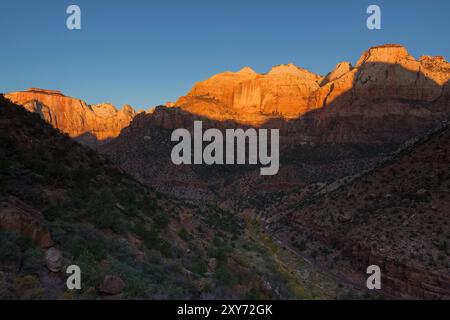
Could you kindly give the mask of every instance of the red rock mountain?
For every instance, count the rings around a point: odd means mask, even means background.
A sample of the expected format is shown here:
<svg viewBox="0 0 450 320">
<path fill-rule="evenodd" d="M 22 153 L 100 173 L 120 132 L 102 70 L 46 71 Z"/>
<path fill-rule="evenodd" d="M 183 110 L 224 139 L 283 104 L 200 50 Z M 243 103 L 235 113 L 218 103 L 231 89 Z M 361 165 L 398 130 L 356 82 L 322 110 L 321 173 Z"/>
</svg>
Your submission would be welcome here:
<svg viewBox="0 0 450 320">
<path fill-rule="evenodd" d="M 197 84 L 186 96 L 182 97 L 172 106 L 161 106 L 156 108 L 153 113 L 140 115 L 115 139 L 101 148 L 111 159 L 143 182 L 150 184 L 165 192 L 196 198 L 205 194 L 210 198 L 209 186 L 221 196 L 233 197 L 238 187 L 243 195 L 243 184 L 250 197 L 261 190 L 288 191 L 301 185 L 343 178 L 367 169 L 401 144 L 426 132 L 448 118 L 450 113 L 450 64 L 441 57 L 422 57 L 418 61 L 409 55 L 406 49 L 398 45 L 383 45 L 366 50 L 353 68 L 348 62 L 340 63 L 324 78 L 292 65 L 275 66 L 268 74 L 258 74 L 249 68 L 245 68 L 238 72 L 225 72 Z M 258 173 L 243 180 L 229 178 L 232 170 L 225 173 L 217 168 L 203 168 L 184 166 L 172 166 L 170 158 L 170 134 L 174 128 L 191 128 L 195 119 L 204 120 L 204 127 L 225 128 L 250 124 L 280 128 L 280 143 L 281 167 L 278 176 L 261 179 Z M 203 191 L 193 190 L 194 185 Z"/>
<path fill-rule="evenodd" d="M 446 118 L 449 113 L 450 80 L 450 64 L 442 57 L 425 56 L 416 61 L 401 45 L 384 45 L 371 48 L 364 53 L 354 67 L 348 62 L 339 63 L 333 71 L 323 77 L 290 64 L 276 66 L 266 74 L 259 74 L 247 67 L 237 72 L 224 72 L 202 82 L 197 83 L 190 92 L 175 103 L 159 108 L 151 115 L 153 124 L 170 129 L 183 127 L 192 120 L 188 114 L 213 120 L 233 122 L 237 125 L 254 125 L 280 128 L 285 139 L 298 143 L 372 143 L 401 142 L 421 133 Z M 61 92 L 30 88 L 28 91 L 6 94 L 7 98 L 39 114 L 54 126 L 83 142 L 94 145 L 117 137 L 122 129 L 130 124 L 136 113 L 129 105 L 120 110 L 109 104 L 89 105 L 81 100 L 64 96 Z"/>
<path fill-rule="evenodd" d="M 38 113 L 48 122 L 55 127 L 68 134 L 69 136 L 89 145 L 94 146 L 102 143 L 118 136 L 121 130 L 129 124 L 135 116 L 135 112 L 132 107 L 126 105 L 121 110 L 117 110 L 114 106 L 110 104 L 88 105 L 85 101 L 66 96 L 57 91 L 32 88 L 26 91 L 10 93 L 4 96 L 13 102 L 23 106 L 29 111 Z"/>
<path fill-rule="evenodd" d="M 376 105 L 364 111 L 379 117 L 387 114 L 398 113 L 411 101 L 423 103 L 431 103 L 439 99 L 444 92 L 449 92 L 450 66 L 443 57 L 423 57 L 417 62 L 401 45 L 385 45 L 372 48 L 364 52 L 354 68 L 347 62 L 340 63 L 325 78 L 290 64 L 274 67 L 266 74 L 258 74 L 248 67 L 236 73 L 230 72 L 221 73 L 203 82 L 197 83 L 188 94 L 177 101 L 175 105 L 188 112 L 218 120 L 233 120 L 240 123 L 259 124 L 272 118 L 295 119 L 311 111 L 329 106 L 345 108 L 346 115 L 350 116 L 367 103 L 380 99 Z M 426 117 L 426 112 L 418 110 L 416 115 Z M 390 100 L 396 100 L 395 104 Z"/>
</svg>

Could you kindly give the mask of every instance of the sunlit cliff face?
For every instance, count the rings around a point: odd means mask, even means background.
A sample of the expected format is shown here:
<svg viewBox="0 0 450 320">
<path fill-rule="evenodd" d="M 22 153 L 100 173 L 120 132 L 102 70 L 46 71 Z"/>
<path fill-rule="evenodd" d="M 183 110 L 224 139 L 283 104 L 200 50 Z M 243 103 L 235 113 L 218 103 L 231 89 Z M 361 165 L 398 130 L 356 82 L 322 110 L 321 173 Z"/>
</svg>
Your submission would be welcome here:
<svg viewBox="0 0 450 320">
<path fill-rule="evenodd" d="M 13 102 L 23 106 L 29 111 L 38 113 L 48 122 L 65 133 L 74 138 L 95 140 L 100 143 L 107 140 L 118 136 L 121 130 L 125 127 L 129 125 L 135 115 L 134 109 L 129 106 L 124 106 L 120 111 L 110 104 L 88 105 L 85 101 L 65 96 L 60 91 L 45 90 L 33 88 L 27 91 L 10 93 L 4 96 Z"/>
<path fill-rule="evenodd" d="M 203 82 L 197 83 L 187 95 L 179 99 L 175 104 L 186 111 L 216 120 L 231 120 L 241 123 L 258 125 L 274 117 L 292 119 L 300 117 L 311 111 L 331 105 L 340 97 L 347 96 L 337 103 L 347 107 L 353 104 L 381 98 L 387 99 L 391 98 L 430 102 L 438 98 L 442 93 L 443 88 L 450 78 L 450 64 L 441 57 L 422 57 L 418 62 L 401 45 L 385 45 L 372 48 L 364 52 L 354 68 L 347 62 L 340 63 L 325 78 L 290 64 L 275 67 L 266 74 L 258 74 L 247 67 L 236 73 L 230 72 L 221 73 Z"/>
</svg>

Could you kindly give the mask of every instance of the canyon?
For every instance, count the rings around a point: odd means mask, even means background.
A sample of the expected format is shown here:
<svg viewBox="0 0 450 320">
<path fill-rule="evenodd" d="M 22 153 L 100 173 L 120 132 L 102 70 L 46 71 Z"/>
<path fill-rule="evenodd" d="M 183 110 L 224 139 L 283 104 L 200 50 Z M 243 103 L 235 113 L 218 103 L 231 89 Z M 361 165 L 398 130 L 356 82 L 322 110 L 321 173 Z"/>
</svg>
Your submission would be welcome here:
<svg viewBox="0 0 450 320">
<path fill-rule="evenodd" d="M 390 44 L 369 48 L 353 66 L 350 62 L 339 62 L 334 70 L 322 76 L 290 64 L 276 66 L 264 75 L 246 67 L 237 72 L 223 72 L 194 85 L 191 91 L 173 103 L 157 107 L 151 112 L 136 112 L 128 105 L 119 111 L 109 104 L 89 105 L 82 100 L 68 97 L 57 91 L 38 89 L 6 94 L 6 98 L 39 115 L 54 127 L 92 148 L 119 168 L 147 187 L 195 206 L 214 205 L 228 215 L 247 221 L 253 221 L 285 246 L 323 268 L 359 284 L 364 284 L 363 274 L 368 263 L 379 264 L 385 274 L 382 294 L 388 297 L 431 299 L 448 299 L 450 295 L 448 236 L 450 232 L 448 211 L 449 191 L 449 147 L 448 121 L 450 117 L 450 64 L 442 57 L 421 56 L 417 61 L 402 45 Z M 226 129 L 279 129 L 280 168 L 276 176 L 261 176 L 257 165 L 222 166 L 205 164 L 180 166 L 173 163 L 170 156 L 175 143 L 170 139 L 174 130 L 182 129 L 193 134 L 195 121 L 202 121 L 204 130 L 217 129 L 225 135 Z"/>
<path fill-rule="evenodd" d="M 94 147 L 118 136 L 123 128 L 129 125 L 136 113 L 132 107 L 128 105 L 119 110 L 110 104 L 89 105 L 83 100 L 65 96 L 60 91 L 31 88 L 23 92 L 15 92 L 5 95 L 9 100 L 22 106 L 31 112 L 37 113 L 44 119 L 52 125 L 76 140 L 88 145 Z"/>
</svg>

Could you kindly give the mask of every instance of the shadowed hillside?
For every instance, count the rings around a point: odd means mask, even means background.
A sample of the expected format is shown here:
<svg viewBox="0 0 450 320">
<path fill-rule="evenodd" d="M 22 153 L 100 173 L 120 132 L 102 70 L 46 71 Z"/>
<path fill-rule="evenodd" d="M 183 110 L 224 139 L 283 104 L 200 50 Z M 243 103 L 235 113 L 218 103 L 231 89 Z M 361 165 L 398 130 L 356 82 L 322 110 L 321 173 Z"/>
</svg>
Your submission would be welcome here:
<svg viewBox="0 0 450 320">
<path fill-rule="evenodd" d="M 142 185 L 87 147 L 80 145 L 47 124 L 38 116 L 0 97 L 0 260 L 0 297 L 4 299 L 54 299 L 139 298 L 150 299 L 161 298 L 225 298 L 299 298 L 338 297 L 347 291 L 325 278 L 319 281 L 332 285 L 321 291 L 290 272 L 285 265 L 278 261 L 270 244 L 271 251 L 244 232 L 242 223 L 223 210 L 208 202 L 199 206 L 169 198 Z M 80 266 L 82 273 L 82 291 L 68 291 L 65 286 L 66 267 L 73 264 Z"/>
<path fill-rule="evenodd" d="M 394 296 L 433 299 L 448 299 L 450 295 L 450 280 L 449 276 L 450 260 L 450 215 L 450 129 L 446 126 L 400 152 L 378 167 L 349 183 L 344 184 L 334 191 L 318 194 L 310 200 L 300 201 L 295 208 L 286 209 L 282 218 L 271 222 L 270 226 L 278 236 L 288 242 L 301 253 L 313 257 L 318 262 L 363 284 L 365 269 L 372 264 L 380 265 L 382 271 L 383 291 Z"/>
</svg>

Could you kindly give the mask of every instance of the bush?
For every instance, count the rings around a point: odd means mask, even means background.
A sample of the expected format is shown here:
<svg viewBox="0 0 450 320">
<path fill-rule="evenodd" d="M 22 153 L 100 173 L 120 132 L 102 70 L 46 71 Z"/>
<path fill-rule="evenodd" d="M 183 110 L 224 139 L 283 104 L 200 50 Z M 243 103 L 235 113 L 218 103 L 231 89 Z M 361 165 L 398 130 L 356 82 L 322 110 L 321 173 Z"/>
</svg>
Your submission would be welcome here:
<svg viewBox="0 0 450 320">
<path fill-rule="evenodd" d="M 97 193 L 93 195 L 90 199 L 88 204 L 88 208 L 89 220 L 97 227 L 103 229 L 112 229 L 116 231 L 120 229 L 122 222 L 122 218 L 121 214 L 118 210 L 114 205 L 114 195 L 110 189 L 106 187 L 104 187 Z"/>
<path fill-rule="evenodd" d="M 16 262 L 20 260 L 22 256 L 22 253 L 29 249 L 33 248 L 33 243 L 30 239 L 19 234 L 17 232 L 0 230 L 0 262 Z"/>
<path fill-rule="evenodd" d="M 178 231 L 178 236 L 182 239 L 186 241 L 189 240 L 189 233 L 185 230 L 187 229 L 183 228 Z"/>
<path fill-rule="evenodd" d="M 148 196 L 145 196 L 140 202 L 139 200 L 139 204 L 143 211 L 145 215 L 149 216 L 153 216 L 155 213 L 157 209 L 157 201 L 152 198 Z"/>
<path fill-rule="evenodd" d="M 199 275 L 202 275 L 208 271 L 208 265 L 203 259 L 199 258 L 197 260 L 196 258 L 192 264 L 191 271 Z"/>
<path fill-rule="evenodd" d="M 129 298 L 141 298 L 144 296 L 146 288 L 146 282 L 143 276 L 142 271 L 135 268 L 127 264 L 116 261 L 114 261 L 108 273 L 118 275 L 124 281 L 126 285 L 124 291 L 128 299 Z"/>
<path fill-rule="evenodd" d="M 19 261 L 21 256 L 20 252 L 21 252 L 20 248 L 18 245 L 18 235 L 11 232 L 5 231 L 0 231 L 0 262 L 14 262 Z"/>
<path fill-rule="evenodd" d="M 134 233 L 141 239 L 143 243 L 148 249 L 152 249 L 157 248 L 159 240 L 157 233 L 147 230 L 145 226 L 141 224 L 137 224 L 134 229 Z"/>
<path fill-rule="evenodd" d="M 157 215 L 153 218 L 154 226 L 157 230 L 162 230 L 166 229 L 170 221 L 170 220 L 167 214 L 161 213 Z"/>
<path fill-rule="evenodd" d="M 171 244 L 167 241 L 161 238 L 158 246 L 159 250 L 162 254 L 164 256 L 168 258 L 171 258 L 172 256 L 172 248 Z"/>
<path fill-rule="evenodd" d="M 47 221 L 53 221 L 59 218 L 62 218 L 63 216 L 63 211 L 61 208 L 53 206 L 50 207 L 46 209 L 42 212 Z"/>
<path fill-rule="evenodd" d="M 74 264 L 79 266 L 81 270 L 82 282 L 82 290 L 84 291 L 92 287 L 93 288 L 99 285 L 102 281 L 103 277 L 100 271 L 98 261 L 93 254 L 86 250 L 76 259 L 74 260 Z"/>
<path fill-rule="evenodd" d="M 231 287 L 239 283 L 239 279 L 229 271 L 224 265 L 218 267 L 216 271 L 215 276 L 217 280 L 220 284 L 229 286 Z"/>
<path fill-rule="evenodd" d="M 23 264 L 22 269 L 23 272 L 27 274 L 37 274 L 41 268 L 43 264 L 43 254 L 41 250 L 39 249 L 31 248 L 27 250 L 26 250 L 24 254 Z"/>
</svg>

